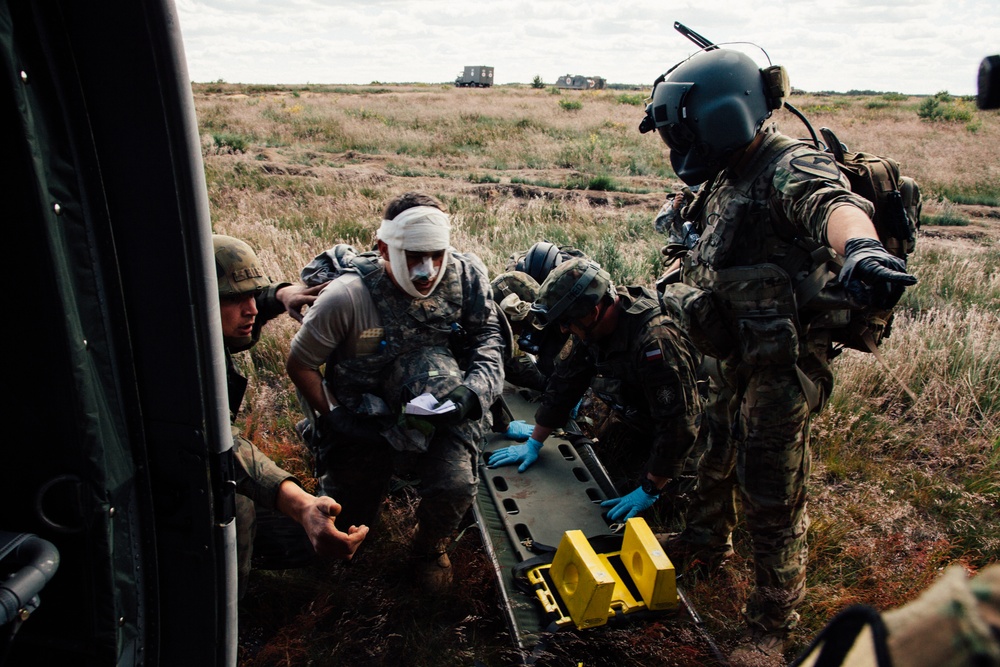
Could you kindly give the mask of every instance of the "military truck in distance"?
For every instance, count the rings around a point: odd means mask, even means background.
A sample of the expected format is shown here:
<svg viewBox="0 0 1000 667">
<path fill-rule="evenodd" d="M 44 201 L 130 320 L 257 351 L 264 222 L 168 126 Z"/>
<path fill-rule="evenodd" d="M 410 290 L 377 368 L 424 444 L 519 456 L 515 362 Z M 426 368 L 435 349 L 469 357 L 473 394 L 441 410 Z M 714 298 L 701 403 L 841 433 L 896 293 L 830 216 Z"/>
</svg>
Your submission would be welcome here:
<svg viewBox="0 0 1000 667">
<path fill-rule="evenodd" d="M 555 84 L 556 88 L 563 89 L 586 90 L 596 90 L 605 89 L 606 81 L 603 77 L 595 76 L 572 75 L 568 74 L 567 75 L 558 77 Z"/>
<path fill-rule="evenodd" d="M 463 72 L 455 79 L 455 87 L 491 87 L 494 80 L 494 67 L 488 66 L 465 66 Z"/>
</svg>

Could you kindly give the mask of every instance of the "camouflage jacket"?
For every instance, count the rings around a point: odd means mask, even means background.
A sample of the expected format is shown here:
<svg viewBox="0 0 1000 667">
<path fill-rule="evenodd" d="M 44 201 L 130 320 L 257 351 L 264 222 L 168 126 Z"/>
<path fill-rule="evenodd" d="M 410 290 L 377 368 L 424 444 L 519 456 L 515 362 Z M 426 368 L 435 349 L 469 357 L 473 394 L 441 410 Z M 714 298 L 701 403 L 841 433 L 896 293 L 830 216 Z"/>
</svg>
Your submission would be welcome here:
<svg viewBox="0 0 1000 667">
<path fill-rule="evenodd" d="M 239 431 L 233 424 L 232 429 L 234 453 L 237 465 L 236 474 L 237 492 L 268 508 L 274 509 L 278 488 L 284 480 L 299 481 L 279 467 L 250 442 L 239 435 Z M 253 326 L 251 347 L 259 340 L 263 324 L 285 312 L 284 306 L 276 297 L 276 291 L 290 283 L 272 284 L 257 300 L 258 315 Z M 225 354 L 230 420 L 232 424 L 235 420 L 241 406 L 248 382 L 239 372 L 234 362 L 231 351 L 227 348 Z"/>
<path fill-rule="evenodd" d="M 770 318 L 787 319 L 802 336 L 813 314 L 800 312 L 795 303 L 807 301 L 795 292 L 801 281 L 826 265 L 835 254 L 827 248 L 826 225 L 834 208 L 851 204 L 871 216 L 874 210 L 868 201 L 850 191 L 848 183 L 830 156 L 806 144 L 792 140 L 770 127 L 759 136 L 759 145 L 701 189 L 694 201 L 681 211 L 685 219 L 692 221 L 701 237 L 684 259 L 681 278 L 685 284 L 712 292 L 722 318 L 735 340 L 745 336 L 741 327 Z M 823 246 L 817 252 L 805 252 L 797 239 L 810 238 Z"/>
<path fill-rule="evenodd" d="M 673 321 L 661 312 L 654 293 L 643 287 L 618 287 L 621 309 L 616 330 L 604 339 L 584 344 L 575 339 L 568 355 L 557 364 L 535 416 L 538 423 L 548 426 L 565 424 L 572 409 L 589 387 L 634 429 L 649 437 L 651 448 L 646 470 L 657 475 L 675 477 L 694 442 L 696 434 L 695 420 L 701 409 L 697 385 L 697 371 L 701 360 L 699 354 Z"/>
</svg>

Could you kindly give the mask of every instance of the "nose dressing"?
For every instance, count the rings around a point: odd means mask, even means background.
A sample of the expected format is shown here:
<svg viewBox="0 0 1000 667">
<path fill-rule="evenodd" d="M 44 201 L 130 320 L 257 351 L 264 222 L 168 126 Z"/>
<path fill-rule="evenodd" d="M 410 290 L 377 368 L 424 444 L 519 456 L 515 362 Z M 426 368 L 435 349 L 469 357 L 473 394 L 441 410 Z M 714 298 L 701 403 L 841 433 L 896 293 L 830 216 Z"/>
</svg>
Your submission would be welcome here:
<svg viewBox="0 0 1000 667">
<path fill-rule="evenodd" d="M 423 257 L 422 261 L 411 269 L 409 274 L 411 281 L 431 281 L 436 278 L 438 271 L 435 269 L 432 256 L 428 255 Z"/>
</svg>

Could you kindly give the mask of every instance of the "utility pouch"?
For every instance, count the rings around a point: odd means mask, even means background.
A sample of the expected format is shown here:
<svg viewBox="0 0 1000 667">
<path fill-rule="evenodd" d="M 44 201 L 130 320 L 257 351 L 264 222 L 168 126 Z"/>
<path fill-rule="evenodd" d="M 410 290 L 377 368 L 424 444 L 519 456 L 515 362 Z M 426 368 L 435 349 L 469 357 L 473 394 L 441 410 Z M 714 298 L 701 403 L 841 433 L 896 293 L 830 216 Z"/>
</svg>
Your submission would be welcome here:
<svg viewBox="0 0 1000 667">
<path fill-rule="evenodd" d="M 741 357 L 744 362 L 757 366 L 780 365 L 793 365 L 798 358 L 799 340 L 795 325 L 790 318 L 782 317 L 773 319 L 739 319 L 737 323 L 738 337 Z"/>
<path fill-rule="evenodd" d="M 735 351 L 735 343 L 726 324 L 717 308 L 711 292 L 679 282 L 665 285 L 660 296 L 661 310 L 672 319 L 686 332 L 693 343 L 703 354 L 720 359 L 728 359 Z"/>
<path fill-rule="evenodd" d="M 728 268 L 715 272 L 711 278 L 714 285 L 714 294 L 724 314 L 734 322 L 740 357 L 743 362 L 754 365 L 794 364 L 799 352 L 799 340 L 794 292 L 788 273 L 778 265 L 766 263 L 758 265 Z"/>
</svg>

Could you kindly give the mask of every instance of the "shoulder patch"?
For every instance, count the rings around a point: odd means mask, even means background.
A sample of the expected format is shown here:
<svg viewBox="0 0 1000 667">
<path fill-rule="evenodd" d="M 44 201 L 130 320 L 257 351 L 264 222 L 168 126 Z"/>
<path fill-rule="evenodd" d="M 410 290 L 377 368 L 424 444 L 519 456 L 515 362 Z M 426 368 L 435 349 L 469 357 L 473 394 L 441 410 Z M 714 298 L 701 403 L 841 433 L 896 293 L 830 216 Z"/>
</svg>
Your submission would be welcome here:
<svg viewBox="0 0 1000 667">
<path fill-rule="evenodd" d="M 790 167 L 795 170 L 815 177 L 826 178 L 832 180 L 838 180 L 840 176 L 840 171 L 832 157 L 817 153 L 810 154 L 796 157 L 790 161 Z"/>
<path fill-rule="evenodd" d="M 644 360 L 649 363 L 661 362 L 664 357 L 661 347 L 658 343 L 654 342 L 646 347 L 642 352 Z"/>
</svg>

